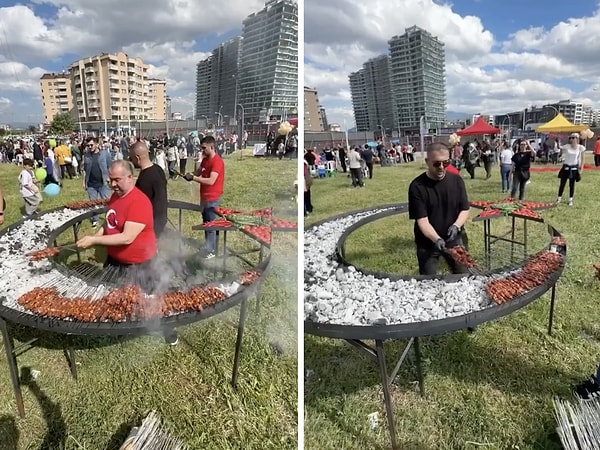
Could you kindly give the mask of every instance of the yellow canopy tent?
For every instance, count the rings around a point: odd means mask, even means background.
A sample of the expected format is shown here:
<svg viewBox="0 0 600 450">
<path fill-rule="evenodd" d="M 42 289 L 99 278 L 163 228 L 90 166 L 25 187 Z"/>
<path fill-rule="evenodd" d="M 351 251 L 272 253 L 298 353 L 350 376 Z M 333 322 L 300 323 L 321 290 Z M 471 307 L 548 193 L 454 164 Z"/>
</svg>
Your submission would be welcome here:
<svg viewBox="0 0 600 450">
<path fill-rule="evenodd" d="M 560 113 L 558 115 L 548 122 L 536 128 L 536 133 L 566 132 L 578 132 L 583 130 L 588 127 L 584 125 L 574 125 L 568 120 Z"/>
</svg>

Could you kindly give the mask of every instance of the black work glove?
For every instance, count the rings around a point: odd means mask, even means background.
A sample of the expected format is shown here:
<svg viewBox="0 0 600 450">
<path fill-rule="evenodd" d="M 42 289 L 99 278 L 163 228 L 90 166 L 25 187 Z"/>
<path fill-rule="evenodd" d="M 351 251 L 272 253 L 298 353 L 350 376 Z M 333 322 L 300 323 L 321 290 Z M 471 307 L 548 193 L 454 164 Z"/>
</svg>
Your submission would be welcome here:
<svg viewBox="0 0 600 450">
<path fill-rule="evenodd" d="M 458 237 L 460 233 L 460 231 L 459 227 L 454 224 L 449 227 L 448 232 L 448 242 L 454 242 Z"/>
<path fill-rule="evenodd" d="M 184 175 L 184 179 L 189 182 L 192 181 L 193 181 L 194 175 L 190 173 L 188 173 Z"/>
<path fill-rule="evenodd" d="M 437 251 L 442 252 L 446 249 L 446 242 L 442 239 L 441 238 L 436 241 L 435 246 L 434 246 Z"/>
</svg>

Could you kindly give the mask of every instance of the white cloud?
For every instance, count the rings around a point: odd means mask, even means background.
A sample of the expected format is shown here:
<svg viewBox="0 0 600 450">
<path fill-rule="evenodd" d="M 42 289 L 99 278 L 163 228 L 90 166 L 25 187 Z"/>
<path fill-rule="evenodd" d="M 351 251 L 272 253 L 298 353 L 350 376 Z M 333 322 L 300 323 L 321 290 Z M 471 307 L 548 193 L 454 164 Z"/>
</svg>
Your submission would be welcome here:
<svg viewBox="0 0 600 450">
<path fill-rule="evenodd" d="M 600 92 L 592 89 L 600 84 L 597 79 L 600 68 L 600 13 L 596 12 L 589 17 L 573 18 L 545 27 L 531 27 L 513 32 L 506 41 L 500 42 L 479 18 L 474 16 L 462 16 L 453 11 L 452 5 L 431 0 L 375 0 L 359 3 L 354 0 L 306 0 L 305 7 L 306 21 L 305 84 L 317 89 L 322 104 L 326 107 L 329 121 L 341 122 L 351 110 L 351 101 L 343 96 L 349 90 L 348 75 L 361 67 L 366 60 L 387 52 L 387 42 L 392 36 L 404 33 L 405 28 L 416 25 L 429 31 L 445 43 L 447 69 L 447 96 L 448 110 L 470 113 L 501 113 L 563 99 L 583 101 L 600 106 Z"/>
<path fill-rule="evenodd" d="M 212 47 L 200 52 L 194 50 L 199 42 L 221 36 L 242 27 L 242 21 L 250 14 L 263 8 L 265 0 L 231 0 L 227 2 L 215 2 L 207 0 L 147 0 L 141 3 L 118 0 L 33 0 L 33 2 L 55 11 L 52 17 L 37 17 L 32 7 L 15 3 L 9 6 L 0 7 L 0 90 L 5 96 L 26 106 L 25 111 L 0 112 L 0 122 L 9 120 L 24 121 L 35 113 L 36 120 L 43 120 L 39 84 L 40 75 L 52 69 L 59 71 L 77 59 L 101 53 L 123 51 L 133 56 L 140 57 L 150 65 L 150 76 L 167 79 L 167 90 L 172 99 L 172 111 L 191 110 L 189 99 L 195 100 L 196 63 L 207 56 Z"/>
</svg>

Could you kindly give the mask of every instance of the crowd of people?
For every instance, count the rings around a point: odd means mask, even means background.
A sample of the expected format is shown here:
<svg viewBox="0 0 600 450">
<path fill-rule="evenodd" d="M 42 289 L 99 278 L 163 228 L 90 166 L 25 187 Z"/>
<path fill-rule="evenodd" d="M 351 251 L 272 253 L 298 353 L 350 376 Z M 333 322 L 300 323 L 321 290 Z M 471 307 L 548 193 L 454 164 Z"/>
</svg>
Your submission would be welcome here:
<svg viewBox="0 0 600 450">
<path fill-rule="evenodd" d="M 557 195 L 557 203 L 561 202 L 567 183 L 569 187 L 568 205 L 572 206 L 574 201 L 575 185 L 581 178 L 585 148 L 580 142 L 579 133 L 572 133 L 563 145 L 558 138 L 549 137 L 539 142 L 525 138 L 517 138 L 510 144 L 506 139 L 475 139 L 462 144 L 448 145 L 450 163 L 446 170 L 456 173 L 465 170 L 471 179 L 475 179 L 477 168 L 482 167 L 485 172 L 485 180 L 491 179 L 494 165 L 500 168 L 501 192 L 521 201 L 525 198 L 526 187 L 531 181 L 531 164 L 536 161 L 546 164 L 561 165 L 557 175 L 560 180 Z M 414 162 L 414 154 L 419 150 L 409 144 L 396 143 L 386 148 L 381 141 L 360 146 L 334 146 L 317 153 L 317 148 L 304 150 L 305 172 L 305 216 L 313 211 L 310 188 L 312 184 L 311 178 L 319 176 L 317 168 L 332 164 L 338 172 L 348 173 L 353 187 L 364 187 L 366 178 L 373 179 L 374 165 L 378 164 L 382 166 Z M 600 136 L 594 147 L 595 166 L 600 166 Z"/>
</svg>

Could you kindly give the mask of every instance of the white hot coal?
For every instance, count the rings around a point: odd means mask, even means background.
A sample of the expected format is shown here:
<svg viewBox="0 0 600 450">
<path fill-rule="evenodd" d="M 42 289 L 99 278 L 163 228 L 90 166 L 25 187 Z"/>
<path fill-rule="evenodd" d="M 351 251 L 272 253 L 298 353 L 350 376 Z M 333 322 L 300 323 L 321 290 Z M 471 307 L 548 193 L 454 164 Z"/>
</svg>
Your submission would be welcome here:
<svg viewBox="0 0 600 450">
<path fill-rule="evenodd" d="M 371 215 L 383 212 L 388 209 L 377 209 L 332 220 L 305 231 L 304 238 L 305 273 L 304 304 L 304 314 L 305 320 L 322 323 L 363 326 L 401 324 L 427 321 L 463 315 L 489 307 L 492 303 L 485 291 L 485 285 L 490 278 L 486 276 L 467 276 L 455 282 L 447 282 L 443 280 L 408 280 L 393 281 L 388 278 L 379 278 L 359 272 L 352 266 L 346 267 L 336 260 L 336 246 L 344 231 L 358 221 Z M 495 277 L 509 275 L 507 274 L 496 274 Z"/>
</svg>

